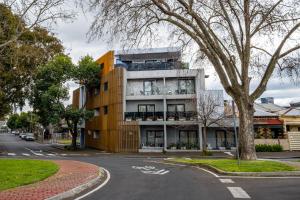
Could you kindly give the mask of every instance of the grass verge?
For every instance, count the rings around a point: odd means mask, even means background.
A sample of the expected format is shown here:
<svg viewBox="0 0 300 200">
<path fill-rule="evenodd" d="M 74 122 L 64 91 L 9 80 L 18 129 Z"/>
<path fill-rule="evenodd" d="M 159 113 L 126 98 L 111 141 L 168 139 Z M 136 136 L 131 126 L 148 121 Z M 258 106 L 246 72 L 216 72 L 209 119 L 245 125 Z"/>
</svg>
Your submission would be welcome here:
<svg viewBox="0 0 300 200">
<path fill-rule="evenodd" d="M 4 159 L 0 159 L 0 191 L 20 186 L 29 184 L 40 181 L 54 174 L 59 170 L 59 166 L 54 163 L 50 161 L 36 160 L 22 160 Z"/>
<path fill-rule="evenodd" d="M 173 161 L 183 163 L 208 165 L 226 172 L 270 172 L 291 171 L 297 171 L 298 169 L 292 166 L 282 163 L 274 161 L 263 161 L 259 160 L 255 161 L 240 161 L 240 165 L 237 164 L 237 160 L 229 159 L 189 159 L 191 160 L 185 159 L 177 158 L 172 160 Z"/>
</svg>

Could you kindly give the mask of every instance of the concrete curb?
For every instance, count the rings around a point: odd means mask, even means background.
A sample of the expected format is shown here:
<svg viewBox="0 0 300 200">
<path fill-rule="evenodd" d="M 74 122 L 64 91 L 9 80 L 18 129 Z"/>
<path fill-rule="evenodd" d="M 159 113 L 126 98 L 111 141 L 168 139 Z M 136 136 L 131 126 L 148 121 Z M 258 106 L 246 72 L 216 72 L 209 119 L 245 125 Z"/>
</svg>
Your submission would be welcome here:
<svg viewBox="0 0 300 200">
<path fill-rule="evenodd" d="M 107 175 L 104 169 L 100 167 L 99 169 L 99 173 L 98 177 L 86 183 L 76 187 L 70 190 L 56 195 L 52 197 L 45 199 L 48 200 L 58 200 L 67 199 L 71 199 L 83 192 L 93 187 L 98 184 L 99 184 L 103 181 L 102 179 L 107 176 Z"/>
<path fill-rule="evenodd" d="M 275 172 L 226 172 L 224 171 L 208 165 L 202 164 L 198 164 L 184 163 L 173 161 L 168 160 L 164 160 L 164 162 L 169 163 L 174 163 L 183 164 L 189 166 L 195 166 L 203 168 L 218 174 L 218 175 L 235 176 L 240 176 L 247 177 L 245 176 L 252 177 L 300 177 L 300 171 L 293 171 Z"/>
</svg>

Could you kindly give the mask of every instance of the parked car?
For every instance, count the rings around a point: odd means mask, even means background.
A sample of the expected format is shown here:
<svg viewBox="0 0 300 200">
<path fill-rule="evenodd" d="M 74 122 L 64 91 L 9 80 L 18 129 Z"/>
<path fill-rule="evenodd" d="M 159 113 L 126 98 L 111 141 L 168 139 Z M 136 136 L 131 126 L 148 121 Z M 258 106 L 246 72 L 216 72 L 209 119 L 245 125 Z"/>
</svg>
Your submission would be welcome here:
<svg viewBox="0 0 300 200">
<path fill-rule="evenodd" d="M 17 136 L 19 135 L 19 132 L 17 131 L 12 131 L 12 135 L 13 134 Z"/>
<path fill-rule="evenodd" d="M 33 133 L 27 133 L 25 137 L 25 140 L 28 141 L 34 141 L 35 140 L 34 135 Z"/>
<path fill-rule="evenodd" d="M 18 136 L 22 139 L 25 139 L 26 135 L 26 133 L 22 133 Z"/>
</svg>

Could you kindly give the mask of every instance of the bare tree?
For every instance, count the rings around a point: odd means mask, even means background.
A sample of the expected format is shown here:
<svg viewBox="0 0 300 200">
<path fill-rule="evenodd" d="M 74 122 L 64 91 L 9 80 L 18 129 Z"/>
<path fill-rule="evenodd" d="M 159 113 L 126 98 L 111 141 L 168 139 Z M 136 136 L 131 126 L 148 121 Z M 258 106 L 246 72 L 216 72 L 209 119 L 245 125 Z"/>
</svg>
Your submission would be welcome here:
<svg viewBox="0 0 300 200">
<path fill-rule="evenodd" d="M 197 109 L 196 116 L 198 121 L 203 127 L 203 151 L 207 151 L 207 128 L 213 125 L 221 125 L 225 117 L 223 102 L 223 98 L 222 97 L 218 91 L 210 90 L 206 90 L 208 91 L 204 91 L 200 94 L 200 98 L 195 100 L 194 102 L 196 105 Z"/>
<path fill-rule="evenodd" d="M 254 102 L 266 89 L 267 84 L 275 69 L 286 70 L 294 69 L 299 63 L 298 55 L 300 46 L 299 34 L 300 20 L 300 0 L 294 0 L 207 0 L 89 0 L 90 9 L 96 13 L 90 32 L 91 37 L 101 37 L 105 35 L 110 35 L 124 42 L 137 45 L 157 36 L 162 27 L 177 39 L 177 44 L 183 41 L 187 44 L 197 44 L 202 59 L 207 59 L 213 66 L 225 90 L 235 101 L 240 113 L 240 135 L 239 139 L 241 151 L 241 158 L 247 160 L 256 159 L 254 143 L 253 122 Z M 254 80 L 253 69 L 258 69 L 260 75 Z M 250 85 L 254 83 L 256 87 L 250 91 Z"/>
<path fill-rule="evenodd" d="M 16 29 L 13 34 L 9 35 L 8 39 L 4 41 L 1 41 L 0 45 L 0 49 L 8 45 L 13 42 L 17 41 L 19 37 L 27 31 L 29 31 L 36 27 L 49 25 L 49 23 L 53 23 L 58 19 L 66 19 L 74 17 L 74 13 L 65 9 L 64 4 L 67 0 L 0 0 L 0 4 L 4 5 L 12 10 L 13 13 L 20 18 L 17 25 L 16 24 Z M 1 29 L 0 32 L 1 34 Z"/>
</svg>

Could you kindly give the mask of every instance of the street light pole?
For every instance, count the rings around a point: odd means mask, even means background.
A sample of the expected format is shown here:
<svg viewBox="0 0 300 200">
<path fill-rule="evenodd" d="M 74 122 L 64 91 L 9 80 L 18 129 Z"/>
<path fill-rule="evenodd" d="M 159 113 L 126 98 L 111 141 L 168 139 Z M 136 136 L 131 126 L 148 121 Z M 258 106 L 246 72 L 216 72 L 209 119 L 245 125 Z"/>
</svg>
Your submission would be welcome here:
<svg viewBox="0 0 300 200">
<path fill-rule="evenodd" d="M 239 149 L 238 141 L 237 136 L 236 120 L 235 107 L 234 101 L 232 99 L 232 103 L 233 119 L 234 130 L 235 138 L 236 148 L 236 152 L 238 163 L 239 166 L 240 164 Z"/>
</svg>

